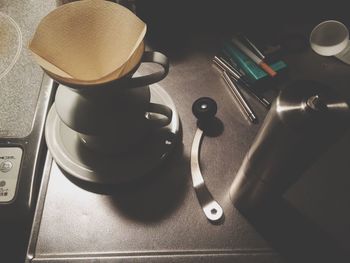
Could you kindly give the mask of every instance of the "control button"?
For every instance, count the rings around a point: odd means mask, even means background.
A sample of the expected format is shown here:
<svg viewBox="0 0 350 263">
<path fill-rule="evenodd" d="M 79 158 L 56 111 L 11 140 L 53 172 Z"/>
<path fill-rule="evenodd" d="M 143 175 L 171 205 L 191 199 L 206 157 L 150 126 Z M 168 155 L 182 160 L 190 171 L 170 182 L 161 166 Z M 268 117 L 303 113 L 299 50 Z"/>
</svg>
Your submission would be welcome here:
<svg viewBox="0 0 350 263">
<path fill-rule="evenodd" d="M 9 161 L 4 161 L 0 163 L 0 171 L 4 173 L 9 172 L 13 166 L 13 164 Z"/>
<path fill-rule="evenodd" d="M 23 155 L 23 150 L 19 147 L 0 147 L 0 206 L 4 203 L 8 203 L 14 200 L 18 185 L 18 181 L 20 172 L 21 162 Z"/>
</svg>

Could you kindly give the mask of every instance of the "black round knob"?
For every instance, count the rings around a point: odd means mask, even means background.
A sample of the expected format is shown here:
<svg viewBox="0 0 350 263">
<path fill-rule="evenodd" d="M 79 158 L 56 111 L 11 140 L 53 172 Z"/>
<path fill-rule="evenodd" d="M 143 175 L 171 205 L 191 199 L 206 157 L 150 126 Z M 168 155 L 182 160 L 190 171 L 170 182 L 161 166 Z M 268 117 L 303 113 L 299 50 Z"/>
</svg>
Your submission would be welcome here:
<svg viewBox="0 0 350 263">
<path fill-rule="evenodd" d="M 212 99 L 208 97 L 201 97 L 194 102 L 192 106 L 192 111 L 195 117 L 200 121 L 206 121 L 211 119 L 214 118 L 214 117 L 217 112 L 217 103 Z"/>
</svg>

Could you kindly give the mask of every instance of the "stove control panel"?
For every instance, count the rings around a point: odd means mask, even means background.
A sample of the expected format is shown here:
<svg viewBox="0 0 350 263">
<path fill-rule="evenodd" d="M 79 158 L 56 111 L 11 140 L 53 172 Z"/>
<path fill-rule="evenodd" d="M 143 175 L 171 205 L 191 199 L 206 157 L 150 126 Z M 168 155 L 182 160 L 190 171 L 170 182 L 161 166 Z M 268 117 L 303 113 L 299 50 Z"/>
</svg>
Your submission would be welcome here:
<svg viewBox="0 0 350 263">
<path fill-rule="evenodd" d="M 20 147 L 0 147 L 0 203 L 4 203 L 11 202 L 15 196 L 19 173 L 21 162 L 23 151 Z"/>
</svg>

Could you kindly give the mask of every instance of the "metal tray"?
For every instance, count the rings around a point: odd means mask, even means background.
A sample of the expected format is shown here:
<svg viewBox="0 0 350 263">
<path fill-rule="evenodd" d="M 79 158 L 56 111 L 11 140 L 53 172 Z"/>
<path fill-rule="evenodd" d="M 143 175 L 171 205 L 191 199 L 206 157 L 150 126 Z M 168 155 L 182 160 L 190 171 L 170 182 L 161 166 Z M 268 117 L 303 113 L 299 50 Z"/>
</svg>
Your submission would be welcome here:
<svg viewBox="0 0 350 263">
<path fill-rule="evenodd" d="M 183 128 L 183 143 L 165 164 L 154 171 L 143 181 L 115 189 L 115 195 L 103 195 L 90 192 L 78 187 L 66 178 L 52 159 L 48 156 L 26 262 L 215 262 L 326 262 L 337 261 L 342 256 L 341 249 L 335 249 L 335 243 L 348 250 L 349 224 L 349 201 L 347 187 L 350 183 L 347 174 L 350 168 L 345 159 L 349 139 L 343 140 L 308 171 L 279 204 L 272 205 L 258 220 L 252 220 L 235 209 L 229 200 L 228 189 L 266 114 L 265 108 L 252 99 L 248 100 L 257 114 L 259 122 L 255 125 L 248 122 L 236 106 L 218 70 L 212 66 L 211 60 L 220 47 L 221 39 L 209 35 L 200 35 L 188 42 L 188 49 L 176 52 L 169 75 L 160 83 L 171 96 L 177 108 Z M 223 130 L 217 137 L 204 137 L 201 152 L 201 169 L 208 188 L 224 210 L 225 218 L 221 224 L 213 225 L 205 217 L 199 205 L 191 183 L 189 157 L 191 144 L 196 128 L 196 119 L 192 116 L 191 107 L 196 98 L 209 95 L 219 103 L 217 116 L 223 125 Z M 349 68 L 339 62 L 319 57 L 310 50 L 305 50 L 298 55 L 292 54 L 286 58 L 290 73 L 290 79 L 307 78 L 321 81 L 348 93 Z M 333 180 L 332 170 L 338 175 L 337 180 Z"/>
</svg>

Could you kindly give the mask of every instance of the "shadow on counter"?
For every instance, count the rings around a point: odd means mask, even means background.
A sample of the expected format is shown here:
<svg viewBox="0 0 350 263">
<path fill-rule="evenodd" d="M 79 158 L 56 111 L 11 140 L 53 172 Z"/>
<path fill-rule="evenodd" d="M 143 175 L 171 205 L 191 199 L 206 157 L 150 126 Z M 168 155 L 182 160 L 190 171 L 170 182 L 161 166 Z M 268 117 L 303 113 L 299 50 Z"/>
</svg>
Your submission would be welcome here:
<svg viewBox="0 0 350 263">
<path fill-rule="evenodd" d="M 170 216 L 184 200 L 186 194 L 188 169 L 188 161 L 183 152 L 183 145 L 179 144 L 178 146 L 166 162 L 156 170 L 154 174 L 150 176 L 146 176 L 134 184 L 125 185 L 121 187 L 119 191 L 112 195 L 110 200 L 111 206 L 116 212 L 122 214 L 129 219 L 135 221 L 153 223 L 158 222 Z M 176 171 L 170 167 L 175 166 L 177 167 Z"/>
<path fill-rule="evenodd" d="M 187 178 L 186 177 L 189 173 L 189 162 L 184 156 L 183 149 L 183 145 L 179 139 L 173 151 L 162 164 L 143 176 L 134 181 L 110 185 L 91 183 L 81 180 L 69 174 L 62 169 L 60 169 L 62 172 L 71 182 L 87 191 L 110 196 L 110 207 L 118 213 L 120 213 L 132 220 L 143 222 L 157 222 L 167 217 L 176 210 L 176 209 L 182 202 L 185 197 Z M 176 172 L 170 167 L 177 166 Z"/>
<path fill-rule="evenodd" d="M 350 252 L 344 249 L 329 235 L 314 223 L 304 216 L 284 199 L 280 198 L 261 207 L 253 212 L 240 211 L 265 240 L 289 263 L 312 263 L 310 262 L 325 263 L 334 262 L 341 263 L 349 262 L 350 256 Z"/>
</svg>

